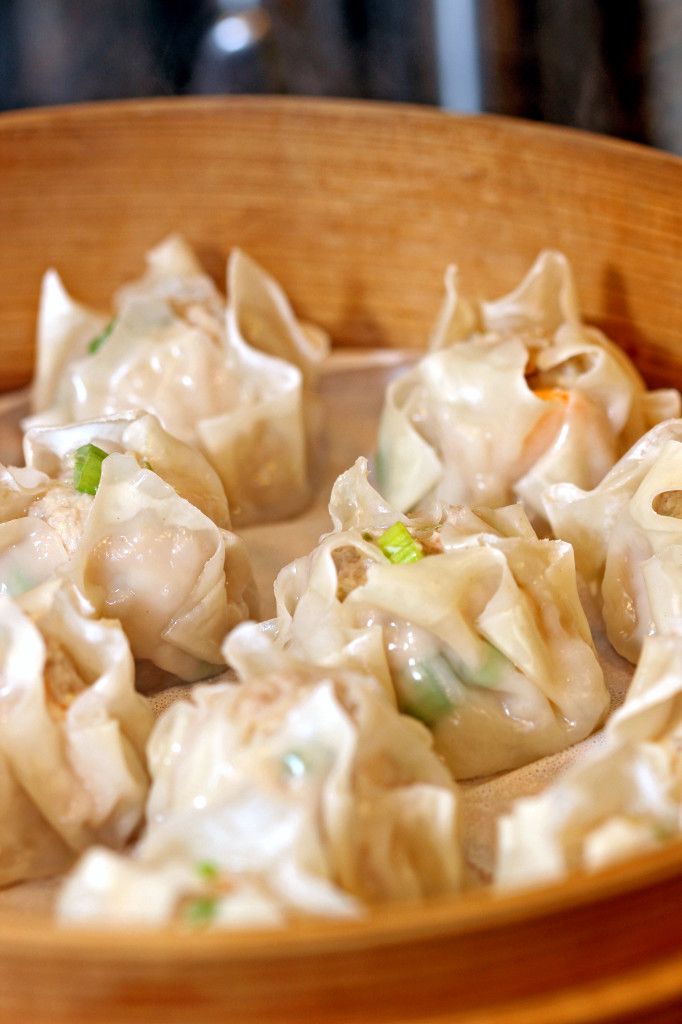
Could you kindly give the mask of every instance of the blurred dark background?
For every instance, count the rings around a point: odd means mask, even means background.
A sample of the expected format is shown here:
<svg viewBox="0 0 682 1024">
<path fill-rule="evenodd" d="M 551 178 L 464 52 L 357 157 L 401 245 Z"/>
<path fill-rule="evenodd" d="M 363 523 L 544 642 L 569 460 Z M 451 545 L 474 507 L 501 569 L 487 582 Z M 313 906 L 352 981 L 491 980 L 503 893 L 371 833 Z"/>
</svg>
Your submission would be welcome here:
<svg viewBox="0 0 682 1024">
<path fill-rule="evenodd" d="M 410 0 L 47 0 L 0 0 L 0 109 L 108 98 L 196 93 L 269 92 L 366 98 L 434 104 L 455 110 L 504 113 L 607 133 L 682 153 L 682 0 Z"/>
</svg>

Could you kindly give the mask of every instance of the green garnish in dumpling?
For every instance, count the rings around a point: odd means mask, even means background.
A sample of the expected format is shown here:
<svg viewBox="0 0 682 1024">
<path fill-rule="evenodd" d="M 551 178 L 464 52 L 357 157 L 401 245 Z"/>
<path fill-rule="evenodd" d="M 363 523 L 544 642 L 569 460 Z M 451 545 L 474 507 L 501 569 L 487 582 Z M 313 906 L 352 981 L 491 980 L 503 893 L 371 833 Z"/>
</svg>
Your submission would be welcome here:
<svg viewBox="0 0 682 1024">
<path fill-rule="evenodd" d="M 395 564 L 405 564 L 417 561 L 423 558 L 424 554 L 421 544 L 415 540 L 402 522 L 398 521 L 377 538 L 376 543 L 388 559 Z"/>
<path fill-rule="evenodd" d="M 101 477 L 102 464 L 108 453 L 92 443 L 88 443 L 77 449 L 75 453 L 74 470 L 74 486 L 77 491 L 93 495 L 97 493 Z"/>
<path fill-rule="evenodd" d="M 94 355 L 108 339 L 112 332 L 116 324 L 116 319 L 114 318 L 104 327 L 102 331 L 89 342 L 87 350 L 89 354 Z"/>
</svg>

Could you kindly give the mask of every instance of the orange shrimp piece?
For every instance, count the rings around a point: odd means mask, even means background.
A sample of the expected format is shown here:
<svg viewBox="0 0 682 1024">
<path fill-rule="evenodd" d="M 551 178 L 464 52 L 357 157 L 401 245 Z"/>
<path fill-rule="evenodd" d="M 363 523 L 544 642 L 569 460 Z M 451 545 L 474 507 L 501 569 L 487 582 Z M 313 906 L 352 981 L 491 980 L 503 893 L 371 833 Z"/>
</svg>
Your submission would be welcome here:
<svg viewBox="0 0 682 1024">
<path fill-rule="evenodd" d="M 571 394 L 568 390 L 551 386 L 550 388 L 541 388 L 533 390 L 533 394 L 538 398 L 544 401 L 559 401 L 566 405 L 569 403 Z"/>
</svg>

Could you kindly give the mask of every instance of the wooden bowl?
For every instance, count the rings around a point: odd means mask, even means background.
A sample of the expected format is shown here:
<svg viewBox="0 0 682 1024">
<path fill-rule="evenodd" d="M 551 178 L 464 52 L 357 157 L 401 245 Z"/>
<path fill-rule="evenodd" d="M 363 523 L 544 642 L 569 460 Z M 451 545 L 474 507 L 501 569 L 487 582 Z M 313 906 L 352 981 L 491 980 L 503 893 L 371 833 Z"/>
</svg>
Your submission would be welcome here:
<svg viewBox="0 0 682 1024">
<path fill-rule="evenodd" d="M 139 270 L 143 251 L 171 230 L 182 230 L 217 275 L 230 245 L 241 245 L 280 277 L 300 313 L 325 326 L 339 344 L 422 345 L 439 303 L 445 263 L 458 260 L 467 292 L 493 295 L 514 285 L 543 245 L 563 249 L 573 261 L 586 318 L 599 323 L 634 356 L 650 383 L 682 383 L 680 277 L 681 270 L 682 162 L 668 155 L 575 132 L 492 118 L 462 118 L 410 107 L 283 99 L 205 99 L 129 102 L 0 115 L 0 335 L 3 347 L 0 387 L 12 389 L 30 379 L 38 285 L 45 266 L 56 265 L 76 296 L 105 306 L 114 287 Z M 184 1021 L 463 1022 L 470 1024 L 559 1024 L 569 1021 L 680 1021 L 682 1014 L 682 843 L 596 874 L 573 877 L 563 884 L 505 896 L 479 892 L 422 906 L 389 907 L 350 924 L 314 922 L 277 933 L 100 932 L 60 930 L 37 914 L 0 916 L 0 1021 Z"/>
</svg>

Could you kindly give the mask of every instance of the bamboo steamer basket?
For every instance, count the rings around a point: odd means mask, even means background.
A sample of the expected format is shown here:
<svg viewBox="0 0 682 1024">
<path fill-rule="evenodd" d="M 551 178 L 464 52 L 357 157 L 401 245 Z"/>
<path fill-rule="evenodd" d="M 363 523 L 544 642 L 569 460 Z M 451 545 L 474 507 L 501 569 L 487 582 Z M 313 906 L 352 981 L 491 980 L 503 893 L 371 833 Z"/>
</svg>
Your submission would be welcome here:
<svg viewBox="0 0 682 1024">
<path fill-rule="evenodd" d="M 467 293 L 492 296 L 515 285 L 542 246 L 561 248 L 573 262 L 585 318 L 600 325 L 633 356 L 650 384 L 681 384 L 682 161 L 661 153 L 580 133 L 491 117 L 456 117 L 424 109 L 344 102 L 247 98 L 140 101 L 19 112 L 0 115 L 0 389 L 14 389 L 30 380 L 38 289 L 43 269 L 54 264 L 79 298 L 106 307 L 113 289 L 139 270 L 143 252 L 169 231 L 182 230 L 217 277 L 229 246 L 240 245 L 277 274 L 301 315 L 326 327 L 338 345 L 423 346 L 441 297 L 444 266 L 457 259 Z M 573 876 L 561 884 L 505 895 L 475 892 L 422 905 L 385 908 L 350 923 L 309 922 L 280 932 L 190 933 L 180 930 L 117 932 L 60 929 L 38 914 L 0 913 L 0 1022 L 230 1021 L 407 1024 L 562 1024 L 566 1022 L 680 1022 L 682 1016 L 682 843 L 593 874 Z"/>
</svg>

